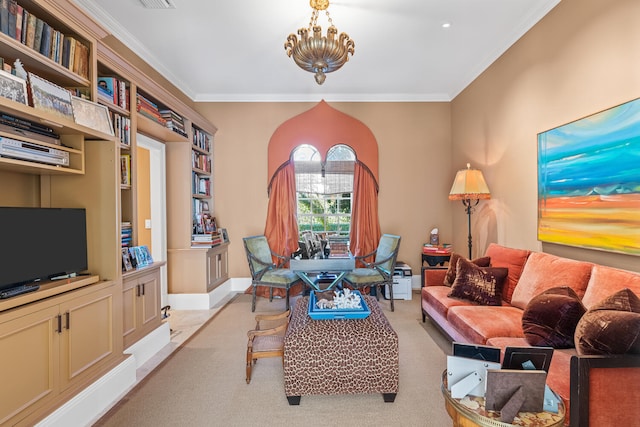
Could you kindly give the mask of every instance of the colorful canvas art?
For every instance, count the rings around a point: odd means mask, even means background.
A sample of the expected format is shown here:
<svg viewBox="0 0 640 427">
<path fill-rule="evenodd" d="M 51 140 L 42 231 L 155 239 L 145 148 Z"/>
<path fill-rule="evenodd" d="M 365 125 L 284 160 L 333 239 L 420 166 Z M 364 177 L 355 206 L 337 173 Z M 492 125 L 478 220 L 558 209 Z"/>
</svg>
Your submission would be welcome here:
<svg viewBox="0 0 640 427">
<path fill-rule="evenodd" d="M 545 132 L 538 134 L 538 239 L 542 241 L 636 255 L 640 255 L 640 98 Z"/>
</svg>

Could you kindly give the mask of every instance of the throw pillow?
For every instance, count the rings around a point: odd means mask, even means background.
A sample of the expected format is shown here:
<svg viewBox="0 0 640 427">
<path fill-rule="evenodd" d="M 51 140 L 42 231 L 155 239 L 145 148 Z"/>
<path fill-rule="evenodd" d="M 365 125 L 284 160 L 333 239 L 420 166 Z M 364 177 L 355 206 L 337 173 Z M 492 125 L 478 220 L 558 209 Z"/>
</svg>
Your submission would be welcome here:
<svg viewBox="0 0 640 427">
<path fill-rule="evenodd" d="M 502 286 L 508 274 L 508 269 L 502 268 L 480 267 L 473 263 L 463 258 L 459 258 L 457 262 L 457 272 L 455 280 L 448 295 L 450 297 L 464 299 L 484 305 L 491 305 L 498 306 L 502 304 L 501 297 Z"/>
<path fill-rule="evenodd" d="M 534 297 L 525 308 L 522 318 L 522 327 L 526 341 L 533 346 L 546 346 L 556 348 L 574 348 L 574 335 L 578 322 L 585 313 L 586 309 L 574 290 L 569 287 L 556 287 L 549 289 Z"/>
<path fill-rule="evenodd" d="M 451 287 L 455 280 L 457 273 L 457 262 L 460 258 L 467 260 L 461 255 L 454 252 L 451 255 L 449 262 L 449 266 L 445 275 L 443 285 Z M 488 267 L 490 264 L 490 257 L 481 257 L 470 261 L 476 265 L 482 267 Z"/>
<path fill-rule="evenodd" d="M 606 298 L 588 311 L 581 319 L 576 328 L 575 336 L 576 350 L 579 355 L 636 354 L 640 354 L 640 298 L 629 289 L 625 288 Z"/>
</svg>

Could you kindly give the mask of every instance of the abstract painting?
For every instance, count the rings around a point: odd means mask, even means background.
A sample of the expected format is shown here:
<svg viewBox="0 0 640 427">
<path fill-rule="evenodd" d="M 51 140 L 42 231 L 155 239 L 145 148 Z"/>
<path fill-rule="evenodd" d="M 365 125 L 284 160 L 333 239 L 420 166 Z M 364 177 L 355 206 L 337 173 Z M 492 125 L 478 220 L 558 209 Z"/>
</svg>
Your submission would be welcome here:
<svg viewBox="0 0 640 427">
<path fill-rule="evenodd" d="M 635 255 L 640 255 L 640 98 L 542 133 L 538 134 L 538 240 L 548 242 Z"/>
</svg>

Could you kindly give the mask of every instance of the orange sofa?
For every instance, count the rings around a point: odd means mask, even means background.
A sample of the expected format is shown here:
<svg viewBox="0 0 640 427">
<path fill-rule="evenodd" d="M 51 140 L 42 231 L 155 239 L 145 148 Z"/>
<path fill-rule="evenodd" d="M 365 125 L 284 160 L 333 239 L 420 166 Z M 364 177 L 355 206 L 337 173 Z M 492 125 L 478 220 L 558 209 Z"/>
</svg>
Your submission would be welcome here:
<svg viewBox="0 0 640 427">
<path fill-rule="evenodd" d="M 546 290 L 554 287 L 565 286 L 573 289 L 587 310 L 614 293 L 627 288 L 640 297 L 640 274 L 586 262 L 573 260 L 544 253 L 512 248 L 491 244 L 484 255 L 490 258 L 491 267 L 504 267 L 509 270 L 501 291 L 502 305 L 484 305 L 448 296 L 452 288 L 443 284 L 447 268 L 423 268 L 422 273 L 421 303 L 423 323 L 427 317 L 454 341 L 494 346 L 502 348 L 509 346 L 528 346 L 522 323 L 522 316 L 531 300 Z M 567 425 L 584 427 L 638 425 L 640 418 L 640 355 L 634 354 L 616 355 L 579 355 L 575 348 L 555 350 L 546 382 L 563 400 L 567 409 Z"/>
</svg>

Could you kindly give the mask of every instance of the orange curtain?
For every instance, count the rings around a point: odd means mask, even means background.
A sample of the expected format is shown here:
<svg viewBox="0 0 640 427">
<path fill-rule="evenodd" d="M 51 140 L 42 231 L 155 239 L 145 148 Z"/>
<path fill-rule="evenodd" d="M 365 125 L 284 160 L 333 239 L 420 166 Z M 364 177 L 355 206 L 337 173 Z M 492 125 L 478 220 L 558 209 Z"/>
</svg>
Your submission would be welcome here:
<svg viewBox="0 0 640 427">
<path fill-rule="evenodd" d="M 265 230 L 265 235 L 272 251 L 280 255 L 289 256 L 298 249 L 298 238 L 299 232 L 297 222 L 296 189 L 295 172 L 293 163 L 288 161 L 277 170 L 270 183 L 268 209 Z M 259 286 L 256 291 L 258 296 L 268 297 L 270 288 Z M 273 296 L 286 296 L 286 291 L 281 289 L 273 289 Z M 294 295 L 302 291 L 302 286 L 297 285 L 290 290 L 290 295 Z"/>
<path fill-rule="evenodd" d="M 357 161 L 354 170 L 354 179 L 351 215 L 350 248 L 353 254 L 357 256 L 365 255 L 376 250 L 381 236 L 381 233 L 378 214 L 378 186 L 376 181 L 370 170 L 362 162 Z"/>
</svg>

